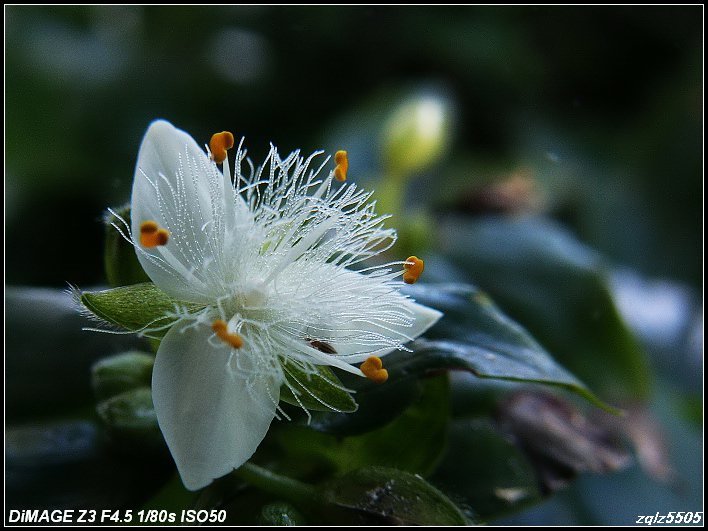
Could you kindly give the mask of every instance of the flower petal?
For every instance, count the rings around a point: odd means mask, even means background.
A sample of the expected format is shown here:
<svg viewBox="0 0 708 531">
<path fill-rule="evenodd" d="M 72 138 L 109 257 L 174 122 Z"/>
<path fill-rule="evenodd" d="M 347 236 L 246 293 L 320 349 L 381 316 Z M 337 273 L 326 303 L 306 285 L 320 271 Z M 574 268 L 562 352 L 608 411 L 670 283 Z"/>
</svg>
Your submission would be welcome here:
<svg viewBox="0 0 708 531">
<path fill-rule="evenodd" d="M 383 356 L 422 334 L 442 316 L 441 312 L 419 304 L 399 293 L 395 283 L 383 283 L 379 276 L 338 268 L 329 264 L 316 264 L 317 271 L 298 270 L 299 262 L 282 275 L 289 280 L 281 285 L 279 294 L 284 300 L 293 301 L 304 294 L 304 300 L 315 299 L 319 301 L 319 305 L 305 309 L 307 304 L 302 304 L 301 315 L 306 316 L 309 324 L 306 334 L 330 344 L 336 353 L 324 356 L 330 358 L 340 358 L 347 363 L 356 363 L 366 360 L 370 355 Z M 290 293 L 287 286 L 293 286 Z"/>
<path fill-rule="evenodd" d="M 140 148 L 133 185 L 131 207 L 131 229 L 135 240 L 138 259 L 153 282 L 165 292 L 177 298 L 194 302 L 207 302 L 210 294 L 210 273 L 207 266 L 213 268 L 223 249 L 225 191 L 232 190 L 229 180 L 228 188 L 224 184 L 224 177 L 207 155 L 187 133 L 176 128 L 166 121 L 158 120 L 149 126 Z M 139 241 L 141 225 L 147 221 L 152 221 L 169 232 L 168 244 L 145 248 Z M 236 194 L 229 199 L 233 202 Z"/>
<path fill-rule="evenodd" d="M 421 335 L 438 321 L 443 314 L 437 310 L 417 303 L 410 299 L 401 296 L 400 306 L 410 312 L 413 316 L 413 322 L 411 326 L 402 326 L 398 324 L 387 324 L 385 328 L 373 323 L 358 323 L 357 328 L 364 332 L 369 332 L 373 334 L 384 334 L 391 338 L 400 341 L 401 345 Z M 346 360 L 350 363 L 356 363 L 364 361 L 371 355 L 382 357 L 396 349 L 389 348 L 373 351 L 370 344 L 348 340 L 349 341 L 335 341 L 331 343 L 339 356 L 347 356 Z"/>
<path fill-rule="evenodd" d="M 274 416 L 279 397 L 280 382 L 262 375 L 247 374 L 250 355 L 245 348 L 238 351 L 240 372 L 229 371 L 230 353 L 235 351 L 225 346 L 213 346 L 209 341 L 213 331 L 204 325 L 186 324 L 182 322 L 173 326 L 162 341 L 157 354 L 152 379 L 153 400 L 159 424 L 186 488 L 193 490 L 202 488 L 241 465 L 250 458 L 266 434 Z M 235 359 L 231 366 L 236 367 Z"/>
</svg>

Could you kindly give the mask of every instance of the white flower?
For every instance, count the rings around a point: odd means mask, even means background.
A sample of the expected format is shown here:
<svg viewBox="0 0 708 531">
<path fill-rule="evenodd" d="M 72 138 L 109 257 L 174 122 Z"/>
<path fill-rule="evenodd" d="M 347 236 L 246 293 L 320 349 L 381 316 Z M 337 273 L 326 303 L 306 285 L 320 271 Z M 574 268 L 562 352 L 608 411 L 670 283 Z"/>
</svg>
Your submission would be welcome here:
<svg viewBox="0 0 708 531">
<path fill-rule="evenodd" d="M 375 215 L 371 194 L 334 182 L 335 171 L 329 170 L 327 178 L 317 178 L 330 159 L 311 169 L 318 152 L 303 160 L 297 151 L 282 160 L 273 146 L 263 166 L 255 169 L 239 145 L 233 177 L 226 158 L 221 172 L 214 160 L 224 160 L 231 134 L 216 135 L 211 150 L 202 151 L 189 135 L 162 120 L 151 124 L 141 144 L 132 191 L 131 214 L 131 238 L 143 268 L 159 289 L 180 300 L 207 306 L 195 314 L 184 313 L 166 334 L 157 353 L 152 383 L 154 405 L 160 426 L 187 489 L 199 489 L 243 464 L 255 451 L 275 417 L 282 413 L 278 405 L 281 385 L 287 384 L 283 371 L 290 363 L 311 375 L 318 365 L 332 366 L 364 377 L 356 364 L 381 357 L 424 332 L 442 316 L 438 311 L 419 305 L 399 293 L 402 266 L 412 267 L 407 261 L 355 270 L 349 268 L 390 248 L 396 232 L 382 227 L 383 217 Z M 337 156 L 338 181 L 346 174 L 346 154 Z M 384 374 L 368 366 L 363 369 L 373 379 Z"/>
</svg>

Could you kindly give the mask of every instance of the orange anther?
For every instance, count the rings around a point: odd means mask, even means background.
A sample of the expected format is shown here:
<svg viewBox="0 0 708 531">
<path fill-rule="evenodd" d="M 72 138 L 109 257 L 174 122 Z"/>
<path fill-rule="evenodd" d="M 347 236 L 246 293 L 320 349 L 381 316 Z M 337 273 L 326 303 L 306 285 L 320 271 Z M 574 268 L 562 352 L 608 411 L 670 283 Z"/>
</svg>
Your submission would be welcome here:
<svg viewBox="0 0 708 531">
<path fill-rule="evenodd" d="M 156 232 L 158 230 L 159 226 L 155 221 L 149 220 L 150 221 L 146 221 L 141 224 L 140 229 L 141 234 L 147 234 Z"/>
<path fill-rule="evenodd" d="M 217 163 L 221 163 L 227 158 L 227 150 L 232 148 L 234 145 L 234 137 L 232 133 L 227 131 L 213 134 L 209 144 L 212 159 Z"/>
<path fill-rule="evenodd" d="M 404 270 L 403 279 L 405 283 L 410 284 L 414 284 L 418 279 L 424 270 L 424 261 L 420 259 L 415 256 L 410 256 L 404 264 Z"/>
<path fill-rule="evenodd" d="M 341 182 L 346 181 L 347 177 L 348 165 L 348 155 L 346 150 L 340 150 L 335 153 L 334 161 L 335 159 L 336 166 L 334 171 L 334 175 L 337 180 Z"/>
<path fill-rule="evenodd" d="M 142 223 L 140 227 L 140 243 L 143 247 L 150 248 L 166 245 L 169 239 L 170 232 L 163 228 L 159 228 L 159 226 L 154 220 L 149 220 Z"/>
<path fill-rule="evenodd" d="M 387 381 L 388 377 L 388 371 L 384 368 L 380 358 L 375 356 L 370 356 L 365 362 L 361 364 L 360 369 L 364 375 L 375 383 L 381 384 Z"/>
<path fill-rule="evenodd" d="M 229 333 L 227 329 L 227 323 L 220 319 L 216 319 L 212 324 L 212 329 L 221 340 L 227 343 L 232 347 L 237 349 L 243 347 L 243 338 L 239 334 L 233 333 Z"/>
</svg>

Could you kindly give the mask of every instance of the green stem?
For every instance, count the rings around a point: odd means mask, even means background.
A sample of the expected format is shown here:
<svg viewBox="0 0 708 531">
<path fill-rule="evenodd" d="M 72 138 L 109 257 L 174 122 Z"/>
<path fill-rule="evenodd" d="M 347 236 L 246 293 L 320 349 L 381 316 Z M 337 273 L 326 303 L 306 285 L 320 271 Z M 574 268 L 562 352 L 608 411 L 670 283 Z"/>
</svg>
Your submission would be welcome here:
<svg viewBox="0 0 708 531">
<path fill-rule="evenodd" d="M 318 493 L 317 489 L 313 486 L 285 476 L 280 475 L 269 470 L 247 462 L 233 473 L 251 485 L 257 488 L 291 502 L 308 504 L 317 503 Z"/>
</svg>

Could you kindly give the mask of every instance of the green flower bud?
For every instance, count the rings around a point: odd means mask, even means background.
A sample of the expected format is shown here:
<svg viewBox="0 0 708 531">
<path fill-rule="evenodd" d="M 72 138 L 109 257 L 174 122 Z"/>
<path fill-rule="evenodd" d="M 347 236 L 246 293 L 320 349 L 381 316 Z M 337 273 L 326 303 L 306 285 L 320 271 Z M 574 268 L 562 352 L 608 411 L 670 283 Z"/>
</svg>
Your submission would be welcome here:
<svg viewBox="0 0 708 531">
<path fill-rule="evenodd" d="M 98 403 L 96 409 L 99 416 L 107 428 L 110 437 L 124 449 L 139 448 L 143 450 L 158 449 L 164 446 L 163 438 L 160 432 L 152 400 L 151 388 L 141 387 L 124 392 Z"/>
<path fill-rule="evenodd" d="M 447 148 L 451 135 L 450 110 L 448 104 L 443 98 L 433 95 L 421 95 L 408 100 L 400 105 L 392 114 L 384 125 L 382 141 L 383 151 L 383 161 L 386 172 L 395 176 L 407 175 L 421 170 L 437 161 Z"/>
<path fill-rule="evenodd" d="M 104 400 L 130 390 L 141 387 L 150 387 L 152 370 L 154 363 L 154 356 L 138 351 L 129 351 L 124 353 L 102 359 L 94 364 L 92 368 L 92 386 L 98 400 Z"/>
</svg>

